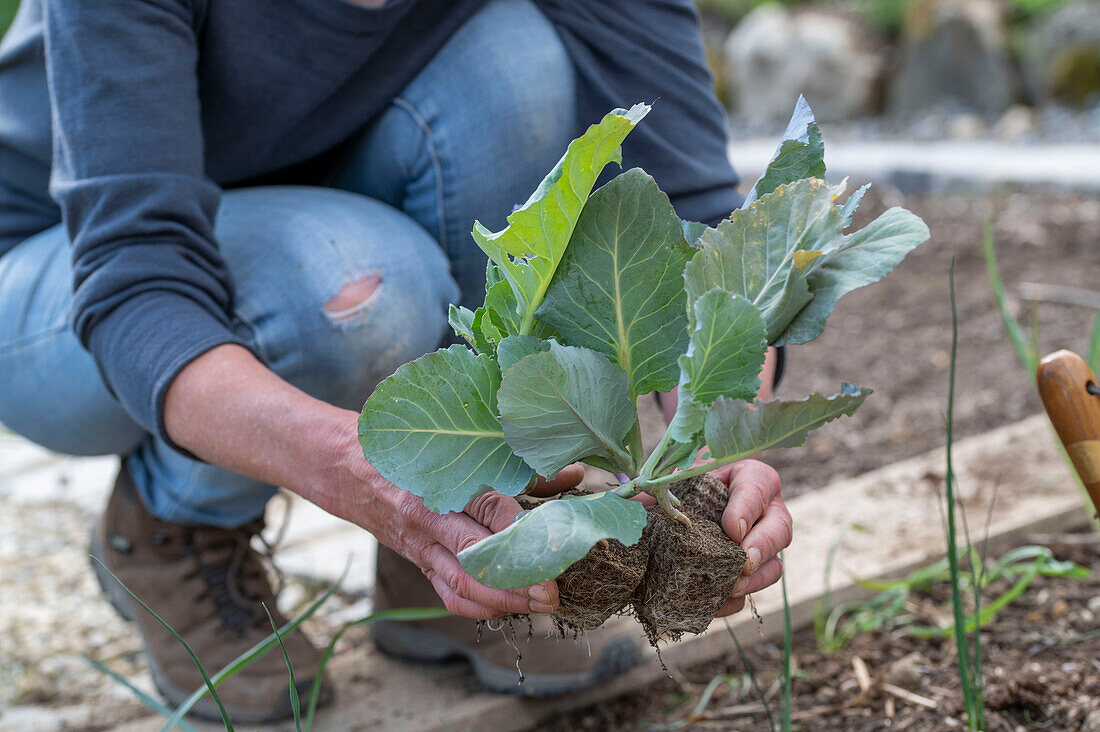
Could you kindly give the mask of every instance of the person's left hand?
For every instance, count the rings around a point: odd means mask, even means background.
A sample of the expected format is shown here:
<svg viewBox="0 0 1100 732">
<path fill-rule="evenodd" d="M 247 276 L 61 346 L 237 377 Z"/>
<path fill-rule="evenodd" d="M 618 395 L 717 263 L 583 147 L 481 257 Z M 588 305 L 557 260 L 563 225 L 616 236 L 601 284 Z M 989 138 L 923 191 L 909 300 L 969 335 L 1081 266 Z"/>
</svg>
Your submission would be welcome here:
<svg viewBox="0 0 1100 732">
<path fill-rule="evenodd" d="M 722 516 L 721 524 L 727 535 L 747 552 L 748 559 L 741 577 L 727 600 L 719 610 L 718 617 L 734 614 L 744 608 L 746 596 L 779 581 L 783 568 L 778 553 L 789 545 L 792 539 L 792 518 L 781 497 L 779 476 L 773 468 L 757 460 L 744 460 L 715 470 L 711 474 L 729 486 L 729 500 Z"/>
</svg>

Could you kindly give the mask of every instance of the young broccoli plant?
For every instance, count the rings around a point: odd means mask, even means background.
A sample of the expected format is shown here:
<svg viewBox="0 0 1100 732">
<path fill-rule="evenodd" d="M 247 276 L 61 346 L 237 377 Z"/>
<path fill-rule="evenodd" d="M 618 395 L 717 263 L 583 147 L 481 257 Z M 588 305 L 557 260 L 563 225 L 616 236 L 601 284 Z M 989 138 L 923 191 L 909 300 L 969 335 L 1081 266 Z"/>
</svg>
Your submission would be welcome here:
<svg viewBox="0 0 1100 732">
<path fill-rule="evenodd" d="M 502 231 L 494 233 L 475 222 L 473 238 L 488 257 L 484 305 L 475 311 L 451 306 L 450 324 L 467 344 L 441 349 L 402 367 L 378 387 L 363 409 L 359 432 L 365 455 L 386 479 L 419 496 L 434 512 L 460 511 L 472 498 L 491 490 L 514 496 L 577 461 L 629 477 L 607 492 L 540 501 L 505 529 L 459 554 L 462 567 L 487 586 L 505 589 L 558 578 L 561 598 L 560 622 L 576 630 L 593 628 L 631 606 L 654 640 L 705 630 L 740 575 L 746 557 L 718 526 L 726 491 L 705 473 L 766 449 L 800 445 L 812 429 L 855 410 L 871 391 L 844 384 L 834 396 L 814 394 L 800 401 L 755 401 L 767 347 L 803 343 L 817 337 L 841 295 L 880 279 L 929 236 L 923 221 L 904 209 L 891 208 L 860 231 L 847 231 L 866 186 L 841 203 L 845 186 L 825 183 L 822 136 L 805 101 L 800 99 L 777 153 L 741 208 L 714 228 L 680 220 L 654 180 L 641 169 L 626 170 L 592 194 L 602 169 L 621 160 L 620 143 L 650 110 L 645 104 L 613 111 L 579 137 Z M 635 401 L 654 391 L 677 393 L 676 413 L 654 451 L 644 455 Z M 657 498 L 657 509 L 629 499 L 642 492 Z"/>
</svg>

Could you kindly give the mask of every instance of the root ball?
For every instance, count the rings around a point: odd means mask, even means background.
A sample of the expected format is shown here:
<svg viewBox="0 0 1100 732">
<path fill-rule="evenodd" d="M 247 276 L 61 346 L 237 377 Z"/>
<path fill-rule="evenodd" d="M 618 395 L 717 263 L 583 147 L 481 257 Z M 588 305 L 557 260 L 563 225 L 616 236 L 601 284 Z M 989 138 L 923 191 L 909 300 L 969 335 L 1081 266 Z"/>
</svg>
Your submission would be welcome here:
<svg viewBox="0 0 1100 732">
<path fill-rule="evenodd" d="M 623 610 L 630 602 L 635 590 L 644 576 L 649 558 L 648 535 L 646 530 L 638 543 L 628 547 L 615 540 L 610 540 L 604 545 L 598 544 L 591 549 L 586 556 L 567 569 L 558 579 L 560 606 L 554 617 L 567 628 L 579 632 L 595 629 L 613 615 Z"/>
<path fill-rule="evenodd" d="M 730 594 L 743 569 L 747 556 L 739 546 L 729 539 L 717 523 L 701 516 L 693 516 L 693 527 L 688 529 L 659 511 L 652 511 L 650 522 L 651 540 L 650 559 L 644 579 L 635 593 L 634 610 L 654 646 L 660 640 L 677 640 L 685 633 L 700 633 L 706 629 Z"/>
</svg>

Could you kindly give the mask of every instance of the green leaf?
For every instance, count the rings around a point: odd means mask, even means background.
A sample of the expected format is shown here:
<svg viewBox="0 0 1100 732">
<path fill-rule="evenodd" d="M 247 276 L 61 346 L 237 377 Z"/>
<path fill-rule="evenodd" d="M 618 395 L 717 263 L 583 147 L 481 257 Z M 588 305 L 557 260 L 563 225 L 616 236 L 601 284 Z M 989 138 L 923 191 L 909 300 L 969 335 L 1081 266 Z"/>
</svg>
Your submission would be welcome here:
<svg viewBox="0 0 1100 732">
<path fill-rule="evenodd" d="M 823 178 L 825 174 L 824 145 L 820 129 L 816 123 L 812 112 L 804 97 L 800 96 L 783 137 L 764 174 L 746 197 L 743 208 L 747 208 L 756 200 L 772 192 L 779 186 L 807 178 Z"/>
<path fill-rule="evenodd" d="M 515 452 L 542 475 L 554 475 L 569 464 L 593 455 L 609 460 L 625 472 L 629 470 L 632 462 L 623 447 L 636 418 L 634 402 L 630 397 L 626 374 L 602 355 L 591 350 L 551 343 L 549 351 L 527 356 L 508 369 L 504 376 L 498 395 L 504 437 Z"/>
<path fill-rule="evenodd" d="M 515 320 L 520 324 L 515 333 L 530 334 L 535 313 L 555 272 L 590 192 L 603 168 L 609 163 L 621 161 L 620 143 L 650 109 L 648 105 L 636 104 L 629 110 L 614 110 L 570 144 L 565 154 L 524 205 L 508 216 L 508 227 L 494 234 L 476 221 L 472 234 L 476 242 L 510 284 L 516 299 Z"/>
<path fill-rule="evenodd" d="M 724 463 L 744 458 L 763 450 L 778 447 L 794 447 L 805 441 L 810 431 L 843 415 L 851 415 L 872 391 L 863 389 L 844 383 L 840 393 L 829 397 L 816 393 L 801 401 L 757 401 L 751 405 L 743 401 L 719 398 L 707 412 L 705 431 L 706 441 L 712 457 Z"/>
<path fill-rule="evenodd" d="M 701 240 L 702 247 L 687 265 L 685 277 L 689 302 L 717 287 L 745 297 L 760 311 L 766 324 L 769 344 L 779 337 L 798 313 L 813 298 L 803 272 L 796 264 L 795 254 L 802 251 L 823 253 L 817 261 L 844 245 L 841 214 L 834 204 L 834 193 L 823 180 L 807 179 L 781 186 L 749 207 L 734 212 L 730 219 L 705 232 Z"/>
<path fill-rule="evenodd" d="M 261 603 L 280 647 L 288 673 L 289 679 L 289 693 L 291 701 L 292 715 L 295 721 L 296 732 L 301 732 L 300 700 L 297 688 L 292 664 L 290 660 L 281 634 L 266 604 Z"/>
<path fill-rule="evenodd" d="M 687 344 L 683 270 L 694 251 L 685 241 L 681 224 L 667 197 L 652 178 L 639 168 L 623 173 L 594 193 L 585 207 L 537 317 L 555 327 L 566 344 L 586 347 L 608 356 L 629 374 L 632 396 L 659 390 L 668 391 L 676 386 L 678 375 L 677 359 Z"/>
<path fill-rule="evenodd" d="M 704 224 L 685 220 L 681 222 L 684 236 L 686 241 L 693 246 L 697 244 L 701 236 L 709 228 Z"/>
<path fill-rule="evenodd" d="M 497 347 L 497 360 L 502 372 L 506 372 L 509 368 L 526 356 L 541 352 L 548 351 L 550 347 L 550 342 L 533 336 L 523 335 L 511 335 L 503 339 Z"/>
<path fill-rule="evenodd" d="M 448 321 L 455 335 L 464 339 L 473 347 L 482 350 L 478 347 L 473 328 L 473 324 L 475 313 L 467 308 L 450 304 L 449 308 Z"/>
<path fill-rule="evenodd" d="M 852 219 L 859 207 L 865 194 L 872 185 L 868 183 L 862 186 L 853 193 L 840 207 L 840 212 L 844 222 L 843 225 L 845 229 L 851 225 Z"/>
<path fill-rule="evenodd" d="M 507 528 L 482 540 L 458 555 L 462 567 L 482 584 L 499 589 L 520 587 L 556 578 L 566 569 L 584 556 L 600 539 L 615 539 L 626 545 L 633 545 L 639 540 L 646 523 L 646 511 L 640 502 L 624 499 L 610 492 L 584 496 L 570 496 L 547 502 L 526 513 Z"/>
<path fill-rule="evenodd" d="M 677 407 L 669 427 L 671 438 L 677 442 L 688 443 L 693 442 L 696 435 L 703 431 L 706 414 L 706 406 L 695 399 L 694 394 L 682 383 L 677 386 Z M 684 374 L 682 378 L 688 378 Z"/>
<path fill-rule="evenodd" d="M 777 345 L 805 343 L 819 336 L 824 328 L 825 322 L 841 296 L 855 289 L 877 282 L 899 264 L 909 252 L 929 238 L 929 228 L 920 218 L 905 209 L 891 208 L 864 228 L 846 237 L 842 246 L 837 250 L 829 253 L 813 264 L 807 279 L 813 300 L 801 310 L 785 329 L 781 336 L 773 341 Z"/>
<path fill-rule="evenodd" d="M 679 364 L 686 377 L 685 386 L 699 403 L 710 405 L 717 396 L 749 400 L 756 396 L 761 383 L 759 374 L 764 362 L 767 346 L 764 321 L 757 309 L 744 297 L 716 288 L 707 292 L 694 301 L 694 325 L 686 354 L 680 357 Z"/>
<path fill-rule="evenodd" d="M 423 498 L 426 506 L 435 512 L 461 511 L 471 499 L 490 490 L 516 496 L 535 474 L 506 444 L 497 415 L 497 391 L 502 380 L 498 366 L 489 356 L 479 356 L 459 344 L 434 352 L 403 366 L 377 387 L 365 406 L 359 422 L 360 441 L 367 459 L 388 481 Z"/>
</svg>

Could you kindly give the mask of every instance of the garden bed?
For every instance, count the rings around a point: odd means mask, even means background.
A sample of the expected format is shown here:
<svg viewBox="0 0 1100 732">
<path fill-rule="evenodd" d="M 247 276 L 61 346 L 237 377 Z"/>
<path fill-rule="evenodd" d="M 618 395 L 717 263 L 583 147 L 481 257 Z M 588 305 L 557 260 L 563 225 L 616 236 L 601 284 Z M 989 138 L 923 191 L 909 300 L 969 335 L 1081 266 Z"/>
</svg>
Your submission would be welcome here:
<svg viewBox="0 0 1100 732">
<path fill-rule="evenodd" d="M 1049 546 L 1057 558 L 1072 560 L 1093 570 L 1088 580 L 1037 578 L 1024 598 L 1003 610 L 983 632 L 983 651 L 986 656 L 986 698 L 989 730 L 1045 729 L 1100 730 L 1100 536 L 1084 534 L 1030 537 Z M 860 636 L 839 654 L 818 652 L 813 628 L 794 635 L 792 720 L 803 732 L 843 730 L 857 732 L 886 729 L 922 731 L 964 727 L 953 638 L 917 639 L 898 627 Z M 766 730 L 769 722 L 755 690 L 742 680 L 746 668 L 734 652 L 731 657 L 680 672 L 645 691 L 564 716 L 541 730 L 590 730 L 679 729 L 692 719 L 691 729 Z M 918 624 L 933 625 L 942 622 L 950 607 L 945 584 L 928 593 L 915 593 L 909 606 Z M 765 693 L 775 692 L 780 649 L 772 643 L 746 651 Z M 692 716 L 708 683 L 722 673 L 734 676 L 734 687 L 721 683 L 703 710 Z M 1006 583 L 992 585 L 991 593 L 1006 591 Z"/>
</svg>

